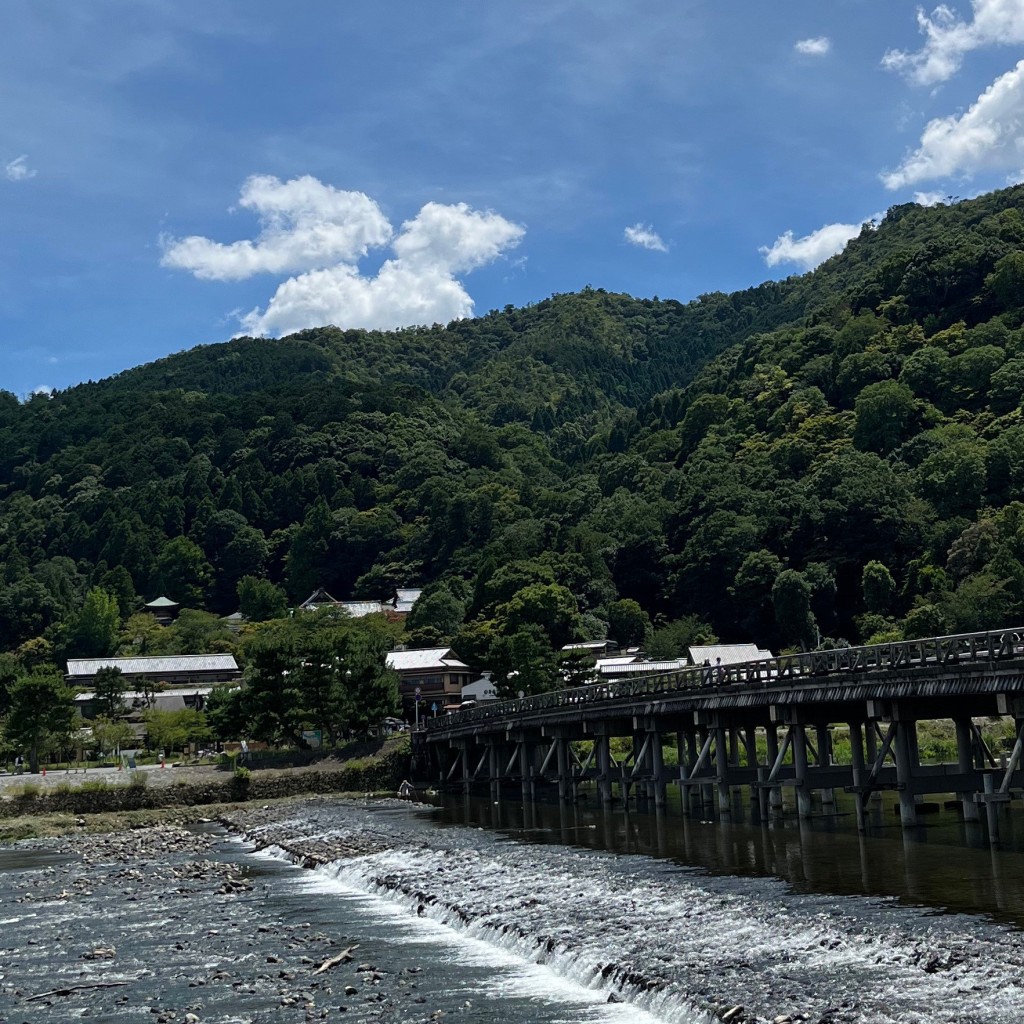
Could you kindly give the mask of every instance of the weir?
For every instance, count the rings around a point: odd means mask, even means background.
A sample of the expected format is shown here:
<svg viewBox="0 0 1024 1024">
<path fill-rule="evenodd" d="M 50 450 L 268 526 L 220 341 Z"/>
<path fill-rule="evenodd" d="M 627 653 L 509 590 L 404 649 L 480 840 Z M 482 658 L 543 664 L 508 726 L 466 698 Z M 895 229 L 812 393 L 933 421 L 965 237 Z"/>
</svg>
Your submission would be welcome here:
<svg viewBox="0 0 1024 1024">
<path fill-rule="evenodd" d="M 752 809 L 764 822 L 782 811 L 787 789 L 801 819 L 812 815 L 815 805 L 831 806 L 837 788 L 854 795 L 858 829 L 865 831 L 868 809 L 882 790 L 896 791 L 903 827 L 916 826 L 923 797 L 955 793 L 966 822 L 979 821 L 983 807 L 990 843 L 999 844 L 999 808 L 1024 793 L 1024 627 L 785 656 L 718 667 L 699 667 L 556 691 L 483 706 L 426 721 L 414 737 L 417 759 L 426 778 L 443 786 L 489 786 L 493 798 L 508 784 L 520 786 L 524 799 L 534 800 L 540 788 L 550 789 L 563 802 L 576 802 L 582 784 L 594 783 L 602 806 L 636 799 L 664 808 L 669 786 L 678 787 L 684 812 L 703 815 L 716 804 L 720 815 L 728 818 L 736 790 L 749 789 Z M 918 741 L 918 721 L 951 720 L 956 731 L 957 761 L 949 764 L 922 765 Z M 998 715 L 1013 717 L 1016 740 L 1011 752 L 989 751 L 974 720 Z M 838 763 L 833 751 L 835 733 L 850 737 L 850 763 Z M 676 747 L 678 765 L 665 764 L 665 745 Z M 611 740 L 628 751 L 618 761 Z"/>
</svg>

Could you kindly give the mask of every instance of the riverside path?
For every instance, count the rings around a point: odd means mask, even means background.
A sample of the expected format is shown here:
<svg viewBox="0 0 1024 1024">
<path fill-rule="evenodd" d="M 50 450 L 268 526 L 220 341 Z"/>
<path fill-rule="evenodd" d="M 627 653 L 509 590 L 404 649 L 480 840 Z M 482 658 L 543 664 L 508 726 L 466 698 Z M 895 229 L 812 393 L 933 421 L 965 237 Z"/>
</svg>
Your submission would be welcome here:
<svg viewBox="0 0 1024 1024">
<path fill-rule="evenodd" d="M 1024 627 L 781 656 L 718 667 L 702 666 L 567 689 L 490 704 L 428 720 L 416 737 L 416 748 L 431 780 L 446 785 L 488 785 L 496 798 L 503 783 L 515 783 L 530 800 L 541 786 L 557 787 L 559 800 L 575 800 L 581 783 L 595 782 L 603 805 L 634 796 L 664 806 L 668 785 L 680 786 L 685 810 L 698 810 L 717 800 L 721 812 L 728 813 L 734 787 L 751 787 L 754 808 L 764 819 L 782 807 L 782 787 L 792 787 L 799 815 L 811 815 L 813 793 L 827 806 L 839 787 L 855 795 L 858 826 L 863 830 L 868 803 L 883 789 L 897 790 L 902 824 L 916 825 L 921 798 L 930 794 L 955 794 L 969 822 L 985 816 L 991 842 L 998 843 L 999 807 L 1024 792 Z M 923 765 L 918 750 L 917 722 L 950 719 L 956 726 L 957 762 Z M 974 720 L 995 715 L 1013 716 L 1016 739 L 1011 751 L 994 751 L 988 748 Z M 849 753 L 840 764 L 834 753 L 834 738 L 849 731 Z M 628 737 L 629 755 L 615 759 L 610 740 Z M 676 746 L 679 766 L 664 764 L 664 745 Z"/>
</svg>

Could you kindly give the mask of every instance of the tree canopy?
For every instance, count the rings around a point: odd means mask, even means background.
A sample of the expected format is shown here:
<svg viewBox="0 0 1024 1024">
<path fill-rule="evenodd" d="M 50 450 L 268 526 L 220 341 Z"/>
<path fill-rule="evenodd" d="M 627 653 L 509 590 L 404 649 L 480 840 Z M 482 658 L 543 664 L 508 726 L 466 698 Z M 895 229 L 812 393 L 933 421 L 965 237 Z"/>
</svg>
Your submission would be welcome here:
<svg viewBox="0 0 1024 1024">
<path fill-rule="evenodd" d="M 453 644 L 463 658 L 525 683 L 552 671 L 548 653 L 570 640 L 612 635 L 668 653 L 692 635 L 755 642 L 761 646 L 808 645 L 825 635 L 850 641 L 988 625 L 1024 618 L 1024 277 L 1023 186 L 958 203 L 897 206 L 814 272 L 730 294 L 709 293 L 686 303 L 585 290 L 447 325 L 387 332 L 317 328 L 277 341 L 247 338 L 205 346 L 32 402 L 5 401 L 0 431 L 0 646 L 21 664 L 120 651 L 148 653 L 238 650 L 239 643 L 220 618 L 235 611 L 271 623 L 320 586 L 341 599 L 383 599 L 398 585 L 427 588 L 408 624 L 415 643 Z M 300 732 L 291 675 L 252 712 L 268 737 Z M 185 606 L 178 624 L 162 631 L 135 614 L 139 601 L 161 593 Z M 273 678 L 294 652 L 267 642 L 251 646 L 250 678 Z M 308 664 L 299 668 L 311 690 L 343 685 Z"/>
</svg>

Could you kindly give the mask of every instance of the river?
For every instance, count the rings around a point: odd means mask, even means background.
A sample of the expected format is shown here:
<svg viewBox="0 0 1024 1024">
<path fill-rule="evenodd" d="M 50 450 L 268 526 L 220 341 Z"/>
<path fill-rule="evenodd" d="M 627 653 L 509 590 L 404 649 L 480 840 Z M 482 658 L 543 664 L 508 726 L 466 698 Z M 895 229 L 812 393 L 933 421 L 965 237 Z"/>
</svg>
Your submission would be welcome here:
<svg viewBox="0 0 1024 1024">
<path fill-rule="evenodd" d="M 1024 859 L 1010 815 L 1004 822 L 1005 849 L 994 853 L 950 811 L 929 815 L 924 827 L 906 834 L 888 805 L 877 810 L 869 836 L 858 837 L 848 813 L 759 825 L 690 820 L 673 810 L 659 814 L 457 799 L 430 806 L 322 801 L 269 810 L 242 825 L 246 835 L 219 837 L 216 856 L 241 868 L 254 888 L 242 894 L 175 905 L 176 944 L 147 923 L 170 891 L 139 899 L 110 916 L 111 892 L 97 888 L 90 901 L 60 905 L 56 921 L 34 909 L 3 915 L 14 965 L 33 942 L 41 986 L 54 942 L 75 949 L 71 936 L 88 933 L 89 942 L 134 943 L 122 976 L 143 975 L 165 1005 L 191 1006 L 203 1024 L 264 1024 L 341 1018 L 337 995 L 304 1014 L 278 1000 L 274 974 L 265 973 L 274 943 L 303 934 L 329 936 L 335 945 L 351 942 L 392 984 L 387 1001 L 361 993 L 345 1003 L 344 1020 L 580 1023 L 703 1024 L 715 1019 L 873 1024 L 1015 1024 L 1024 1019 Z M 86 1014 L 60 1004 L 9 1020 L 137 1020 L 150 1011 L 148 991 Z M 59 885 L 61 868 L 44 845 L 25 849 L 9 877 L 36 870 Z M 232 972 L 232 985 L 194 987 L 201 972 Z M 360 848 L 360 856 L 333 857 L 338 845 Z M 34 855 L 50 857 L 43 866 L 23 862 Z"/>
</svg>

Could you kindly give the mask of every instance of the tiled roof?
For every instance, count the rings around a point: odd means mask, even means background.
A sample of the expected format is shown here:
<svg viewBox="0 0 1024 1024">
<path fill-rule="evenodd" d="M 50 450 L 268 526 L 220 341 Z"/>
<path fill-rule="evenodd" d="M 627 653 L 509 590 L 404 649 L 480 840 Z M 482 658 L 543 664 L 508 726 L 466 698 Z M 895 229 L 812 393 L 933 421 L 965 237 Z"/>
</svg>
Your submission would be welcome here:
<svg viewBox="0 0 1024 1024">
<path fill-rule="evenodd" d="M 228 654 L 161 656 L 119 658 L 79 659 L 68 660 L 68 676 L 91 676 L 104 667 L 116 667 L 125 675 L 151 675 L 205 672 L 238 672 L 238 666 L 233 656 Z"/>
<path fill-rule="evenodd" d="M 370 614 L 380 613 L 383 607 L 379 601 L 347 601 L 345 602 L 340 602 L 338 606 L 350 616 L 356 618 L 360 618 Z"/>
<path fill-rule="evenodd" d="M 468 667 L 454 657 L 450 647 L 436 648 L 388 652 L 386 662 L 388 666 L 398 671 L 457 669 L 467 669 Z"/>
<path fill-rule="evenodd" d="M 690 666 L 684 658 L 664 661 L 633 661 L 624 664 L 618 663 L 609 665 L 607 662 L 599 663 L 597 667 L 601 675 L 636 674 L 651 674 L 674 671 Z"/>
<path fill-rule="evenodd" d="M 775 657 L 770 651 L 762 650 L 752 643 L 697 646 L 688 647 L 692 663 L 696 665 L 703 665 L 706 661 L 715 666 L 719 659 L 723 665 L 732 664 Z"/>
</svg>

